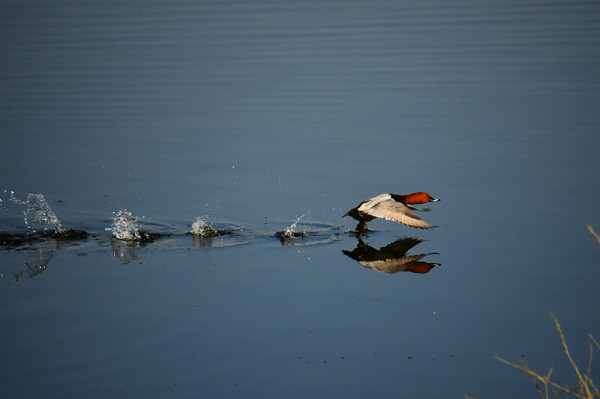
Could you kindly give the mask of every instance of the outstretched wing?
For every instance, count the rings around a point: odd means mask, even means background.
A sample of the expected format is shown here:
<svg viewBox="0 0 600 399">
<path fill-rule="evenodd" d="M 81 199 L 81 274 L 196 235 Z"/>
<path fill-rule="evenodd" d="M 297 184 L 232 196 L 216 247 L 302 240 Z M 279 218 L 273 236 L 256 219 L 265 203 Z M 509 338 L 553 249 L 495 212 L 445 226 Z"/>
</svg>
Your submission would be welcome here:
<svg viewBox="0 0 600 399">
<path fill-rule="evenodd" d="M 375 217 L 395 221 L 404 225 L 411 227 L 426 229 L 434 226 L 425 221 L 418 216 L 407 206 L 392 199 L 388 200 L 382 201 L 368 209 L 363 210 L 363 212 Z"/>
</svg>

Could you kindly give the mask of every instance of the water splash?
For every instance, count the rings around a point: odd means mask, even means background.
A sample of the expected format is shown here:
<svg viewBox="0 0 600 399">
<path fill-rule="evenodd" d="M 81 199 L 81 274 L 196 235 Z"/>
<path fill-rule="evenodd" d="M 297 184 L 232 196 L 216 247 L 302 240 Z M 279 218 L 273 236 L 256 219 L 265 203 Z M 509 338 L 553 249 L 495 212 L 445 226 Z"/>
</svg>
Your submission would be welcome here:
<svg viewBox="0 0 600 399">
<path fill-rule="evenodd" d="M 120 240 L 131 241 L 142 241 L 145 235 L 144 234 L 138 225 L 138 218 L 126 209 L 122 209 L 117 212 L 113 218 L 113 223 L 111 227 L 106 229 L 111 231 L 114 237 Z"/>
<path fill-rule="evenodd" d="M 86 239 L 89 235 L 86 231 L 65 228 L 50 207 L 43 194 L 37 193 L 29 193 L 25 200 L 18 198 L 13 191 L 4 190 L 4 194 L 8 195 L 6 200 L 0 198 L 0 211 L 2 211 L 2 216 L 0 219 L 0 247 L 16 247 L 28 244 L 41 239 L 74 240 Z M 24 224 L 26 232 L 21 231 Z"/>
<path fill-rule="evenodd" d="M 297 233 L 296 228 L 300 220 L 309 214 L 310 214 L 310 211 L 309 211 L 299 217 L 297 217 L 295 221 L 289 226 L 287 227 L 282 231 L 277 232 L 277 236 L 281 238 L 287 238 L 304 237 L 306 233 L 304 230 L 298 232 Z"/>
<path fill-rule="evenodd" d="M 26 206 L 26 210 L 23 212 L 24 216 L 24 223 L 30 231 L 35 232 L 41 229 L 43 231 L 53 230 L 57 234 L 61 234 L 67 231 L 62 225 L 56 214 L 52 210 L 45 199 L 44 195 L 40 193 L 28 193 L 27 199 L 23 201 L 16 197 L 13 191 L 11 191 L 9 199 L 13 203 Z"/>
<path fill-rule="evenodd" d="M 219 233 L 208 220 L 208 217 L 197 217 L 193 223 L 191 228 L 191 232 L 193 235 L 205 237 L 213 237 L 219 235 Z"/>
</svg>

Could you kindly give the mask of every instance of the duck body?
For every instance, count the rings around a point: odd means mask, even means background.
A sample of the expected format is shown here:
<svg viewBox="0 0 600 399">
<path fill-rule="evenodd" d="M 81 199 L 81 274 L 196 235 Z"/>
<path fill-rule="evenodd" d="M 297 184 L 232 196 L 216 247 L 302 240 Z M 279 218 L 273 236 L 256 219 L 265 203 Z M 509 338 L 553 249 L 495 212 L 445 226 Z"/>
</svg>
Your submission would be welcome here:
<svg viewBox="0 0 600 399">
<path fill-rule="evenodd" d="M 409 194 L 401 194 L 385 193 L 361 202 L 358 206 L 348 211 L 344 216 L 350 216 L 359 221 L 356 230 L 361 233 L 367 231 L 367 222 L 377 218 L 381 218 L 394 221 L 410 227 L 425 229 L 435 227 L 418 216 L 413 211 L 422 210 L 411 206 L 413 204 L 421 204 L 429 202 L 436 202 L 440 200 L 435 198 L 425 192 L 417 192 Z"/>
</svg>

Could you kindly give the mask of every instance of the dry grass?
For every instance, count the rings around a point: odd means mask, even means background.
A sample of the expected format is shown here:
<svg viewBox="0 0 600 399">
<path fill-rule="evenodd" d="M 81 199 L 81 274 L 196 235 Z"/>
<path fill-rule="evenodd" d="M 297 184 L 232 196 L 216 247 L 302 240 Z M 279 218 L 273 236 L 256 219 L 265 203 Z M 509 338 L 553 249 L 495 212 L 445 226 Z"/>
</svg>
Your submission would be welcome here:
<svg viewBox="0 0 600 399">
<path fill-rule="evenodd" d="M 591 342 L 589 346 L 589 355 L 587 369 L 583 372 L 576 363 L 571 355 L 561 326 L 555 316 L 551 314 L 555 324 L 556 329 L 560 337 L 564 352 L 570 363 L 577 377 L 577 386 L 573 387 L 559 384 L 551 379 L 553 369 L 551 368 L 548 373 L 544 375 L 531 370 L 527 364 L 520 359 L 520 364 L 514 363 L 497 356 L 496 359 L 503 363 L 509 365 L 526 373 L 531 377 L 540 397 L 545 399 L 549 399 L 551 394 L 557 398 L 582 398 L 587 399 L 600 398 L 600 392 L 591 377 L 591 372 L 594 346 L 600 350 L 600 345 L 594 337 L 590 335 Z"/>
<path fill-rule="evenodd" d="M 594 237 L 595 237 L 599 244 L 600 242 L 600 236 L 596 233 L 591 225 L 587 225 L 587 228 L 590 233 Z"/>
<path fill-rule="evenodd" d="M 580 368 L 572 357 L 561 326 L 556 317 L 551 313 L 554 323 L 562 344 L 563 350 L 577 377 L 577 387 L 572 387 L 566 384 L 562 385 L 556 382 L 551 380 L 553 369 L 552 367 L 545 375 L 532 371 L 524 361 L 519 360 L 519 364 L 511 362 L 503 358 L 496 356 L 496 360 L 522 371 L 531 377 L 534 384 L 540 397 L 544 399 L 549 399 L 551 394 L 557 398 L 567 398 L 600 399 L 600 391 L 593 381 L 591 375 L 594 347 L 600 350 L 600 343 L 591 335 L 589 335 L 591 342 L 589 345 L 589 353 L 588 362 L 586 370 L 582 372 Z M 596 233 L 591 225 L 586 226 L 591 235 L 600 243 L 600 236 Z M 472 399 L 466 395 L 465 399 Z"/>
</svg>

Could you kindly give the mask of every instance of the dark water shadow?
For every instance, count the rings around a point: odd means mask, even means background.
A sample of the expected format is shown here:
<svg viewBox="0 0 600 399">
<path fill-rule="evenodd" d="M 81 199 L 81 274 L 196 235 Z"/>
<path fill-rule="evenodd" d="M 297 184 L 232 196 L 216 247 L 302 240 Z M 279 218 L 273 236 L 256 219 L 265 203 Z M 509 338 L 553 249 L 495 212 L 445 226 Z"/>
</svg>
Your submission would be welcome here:
<svg viewBox="0 0 600 399">
<path fill-rule="evenodd" d="M 113 238 L 111 242 L 112 257 L 118 259 L 121 265 L 126 265 L 139 258 L 138 254 L 138 250 L 147 243 L 136 241 L 132 241 L 120 240 Z"/>
<path fill-rule="evenodd" d="M 400 272 L 409 272 L 421 274 L 425 274 L 435 267 L 442 264 L 435 262 L 426 262 L 421 260 L 427 256 L 439 253 L 425 253 L 412 255 L 408 253 L 412 248 L 425 240 L 412 237 L 407 237 L 401 238 L 387 245 L 377 249 L 365 243 L 360 235 L 357 236 L 358 242 L 356 248 L 352 250 L 342 250 L 343 253 L 365 267 L 386 274 L 394 274 Z"/>
<path fill-rule="evenodd" d="M 49 263 L 59 249 L 59 243 L 56 241 L 48 241 L 46 242 L 40 243 L 33 249 L 27 252 L 24 263 L 24 268 L 13 273 L 13 278 L 16 283 L 26 276 L 30 278 L 34 277 L 42 273 L 46 270 Z"/>
<path fill-rule="evenodd" d="M 107 248 L 113 257 L 122 265 L 128 265 L 140 257 L 140 250 L 151 245 L 165 249 L 229 247 L 258 243 L 262 246 L 270 246 L 276 242 L 282 246 L 304 246 L 328 244 L 340 240 L 340 226 L 319 222 L 305 222 L 295 230 L 277 230 L 266 225 L 267 231 L 254 231 L 246 226 L 232 223 L 214 223 L 211 230 L 203 235 L 191 233 L 186 225 L 180 224 L 171 225 L 145 221 L 145 229 L 140 229 L 128 239 L 119 239 L 109 234 L 99 225 L 92 228 L 92 233 L 82 230 L 64 229 L 59 232 L 50 229 L 38 231 L 18 232 L 0 232 L 0 251 L 12 252 L 17 261 L 5 266 L 0 272 L 3 275 L 13 275 L 16 282 L 26 277 L 35 277 L 44 272 L 58 251 L 81 247 L 92 239 L 100 247 Z M 84 256 L 86 251 L 82 251 L 78 255 Z"/>
<path fill-rule="evenodd" d="M 249 244 L 253 241 L 253 235 L 251 229 L 244 225 L 230 222 L 207 222 L 206 223 L 207 227 L 202 229 L 195 229 L 193 225 L 191 231 L 187 230 L 181 236 L 192 237 L 194 248 L 210 248 L 231 247 Z M 179 243 L 183 245 L 190 245 L 187 239 L 183 242 Z"/>
<path fill-rule="evenodd" d="M 0 233 L 0 249 L 17 253 L 23 254 L 24 259 L 19 269 L 6 271 L 2 269 L 2 273 L 8 273 L 12 274 L 14 282 L 18 282 L 25 277 L 34 277 L 39 275 L 45 271 L 56 252 L 66 247 L 77 246 L 89 238 L 91 234 L 82 230 L 74 230 L 64 229 L 60 231 L 46 230 L 37 232 L 17 233 Z"/>
<path fill-rule="evenodd" d="M 50 240 L 66 241 L 73 240 L 83 240 L 89 237 L 89 233 L 85 231 L 81 230 L 66 229 L 66 230 L 57 231 L 53 230 L 46 230 L 37 232 L 13 233 L 0 233 L 0 247 L 7 249 L 16 248 L 31 245 L 39 241 Z"/>
<path fill-rule="evenodd" d="M 267 237 L 273 237 L 278 239 L 281 246 L 304 246 L 328 244 L 340 240 L 340 226 L 328 223 L 307 221 L 299 225 L 293 224 L 285 229 L 276 231 L 275 233 L 267 233 Z"/>
</svg>

